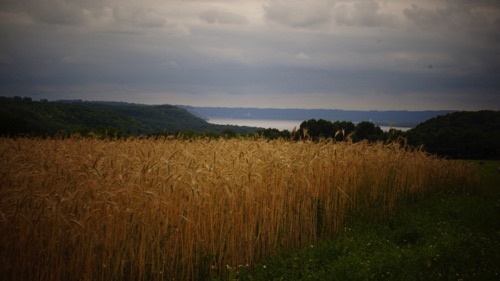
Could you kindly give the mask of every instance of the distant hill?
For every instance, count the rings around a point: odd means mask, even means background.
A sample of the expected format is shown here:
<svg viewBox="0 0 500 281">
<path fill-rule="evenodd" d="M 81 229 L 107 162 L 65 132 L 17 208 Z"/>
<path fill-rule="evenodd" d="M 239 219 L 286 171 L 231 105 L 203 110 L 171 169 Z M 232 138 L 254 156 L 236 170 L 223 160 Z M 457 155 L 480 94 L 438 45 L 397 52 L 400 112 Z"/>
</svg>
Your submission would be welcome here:
<svg viewBox="0 0 500 281">
<path fill-rule="evenodd" d="M 58 133 L 70 134 L 76 132 L 87 133 L 91 131 L 102 131 L 117 132 L 122 135 L 143 135 L 152 134 L 162 131 L 168 131 L 173 133 L 179 131 L 191 131 L 198 132 L 209 131 L 218 133 L 229 130 L 242 134 L 255 132 L 258 128 L 235 126 L 215 125 L 207 122 L 201 118 L 195 116 L 184 109 L 171 105 L 146 105 L 115 102 L 87 102 L 81 101 L 35 102 L 28 98 L 22 99 L 16 99 L 0 97 L 0 135 L 13 136 L 21 134 L 38 136 L 43 135 L 52 135 Z"/>
<path fill-rule="evenodd" d="M 321 119 L 332 121 L 350 121 L 356 123 L 364 121 L 369 121 L 380 126 L 414 127 L 420 123 L 439 115 L 444 115 L 453 112 L 449 110 L 433 111 L 363 111 L 349 110 L 327 109 L 286 109 L 264 108 L 236 108 L 214 107 L 201 107 L 181 106 L 181 107 L 198 116 L 205 119 L 220 118 L 243 119 L 259 119 L 282 120 L 298 120 Z"/>
<path fill-rule="evenodd" d="M 500 159 L 500 111 L 486 111 L 468 112 L 456 112 L 433 118 L 422 123 L 407 132 L 408 142 L 413 145 L 424 145 L 427 152 L 453 158 L 470 159 Z"/>
</svg>

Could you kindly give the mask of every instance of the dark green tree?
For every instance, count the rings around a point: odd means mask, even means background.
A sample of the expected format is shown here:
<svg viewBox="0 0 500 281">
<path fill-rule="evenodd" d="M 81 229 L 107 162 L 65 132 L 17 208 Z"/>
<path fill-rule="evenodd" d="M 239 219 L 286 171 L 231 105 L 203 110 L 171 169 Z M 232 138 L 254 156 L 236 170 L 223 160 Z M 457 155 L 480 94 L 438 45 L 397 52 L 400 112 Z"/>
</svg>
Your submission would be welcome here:
<svg viewBox="0 0 500 281">
<path fill-rule="evenodd" d="M 372 123 L 373 122 L 364 121 L 359 123 L 356 126 L 355 133 L 353 139 L 355 142 L 363 140 L 367 140 L 371 142 L 379 141 L 384 140 L 384 133 L 382 129 L 378 126 Z"/>
<path fill-rule="evenodd" d="M 237 136 L 237 134 L 234 130 L 230 129 L 226 129 L 221 132 L 221 136 L 227 139 L 233 138 Z"/>
</svg>

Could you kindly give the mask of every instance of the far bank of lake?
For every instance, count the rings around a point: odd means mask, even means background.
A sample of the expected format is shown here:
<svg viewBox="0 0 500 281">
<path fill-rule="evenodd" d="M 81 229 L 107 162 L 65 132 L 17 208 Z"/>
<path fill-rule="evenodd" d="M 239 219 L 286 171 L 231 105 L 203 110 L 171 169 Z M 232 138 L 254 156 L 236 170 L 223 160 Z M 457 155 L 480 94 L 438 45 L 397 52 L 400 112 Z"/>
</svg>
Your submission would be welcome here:
<svg viewBox="0 0 500 281">
<path fill-rule="evenodd" d="M 229 125 L 246 126 L 266 128 L 274 128 L 280 130 L 287 130 L 291 131 L 295 128 L 299 128 L 301 123 L 305 120 L 283 120 L 261 119 L 243 119 L 221 118 L 213 118 L 208 120 L 209 123 L 223 125 Z M 389 131 L 391 128 L 399 130 L 404 131 L 411 129 L 411 127 L 400 127 L 382 126 L 379 127 L 384 131 Z"/>
</svg>

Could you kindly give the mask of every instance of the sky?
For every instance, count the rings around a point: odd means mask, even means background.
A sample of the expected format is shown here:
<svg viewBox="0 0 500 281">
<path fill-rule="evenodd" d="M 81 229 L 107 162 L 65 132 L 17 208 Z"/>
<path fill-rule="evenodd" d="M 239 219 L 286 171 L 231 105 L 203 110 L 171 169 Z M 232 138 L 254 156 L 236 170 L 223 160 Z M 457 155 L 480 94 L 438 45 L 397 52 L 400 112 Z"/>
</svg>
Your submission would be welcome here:
<svg viewBox="0 0 500 281">
<path fill-rule="evenodd" d="M 0 8 L 0 96 L 28 96 L 36 100 L 72 99 L 118 101 L 152 104 L 235 107 L 313 108 L 359 110 L 500 110 L 500 0 L 490 0 L 224 0 L 1 0 Z"/>
</svg>

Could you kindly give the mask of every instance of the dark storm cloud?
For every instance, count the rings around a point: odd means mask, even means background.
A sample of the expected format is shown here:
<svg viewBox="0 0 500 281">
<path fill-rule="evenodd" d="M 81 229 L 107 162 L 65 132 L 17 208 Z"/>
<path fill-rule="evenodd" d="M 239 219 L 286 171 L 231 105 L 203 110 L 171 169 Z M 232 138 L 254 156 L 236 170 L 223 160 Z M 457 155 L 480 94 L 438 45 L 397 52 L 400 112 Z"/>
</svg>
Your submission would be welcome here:
<svg viewBox="0 0 500 281">
<path fill-rule="evenodd" d="M 328 107 L 359 109 L 498 109 L 500 59 L 497 54 L 500 42 L 499 26 L 500 8 L 496 1 L 444 1 L 308 0 L 255 0 L 202 0 L 180 1 L 146 0 L 140 2 L 131 0 L 24 0 L 18 1 L 4 0 L 0 4 L 0 95 L 23 95 L 50 99 L 67 98 L 120 100 L 137 102 L 227 106 Z"/>
</svg>

